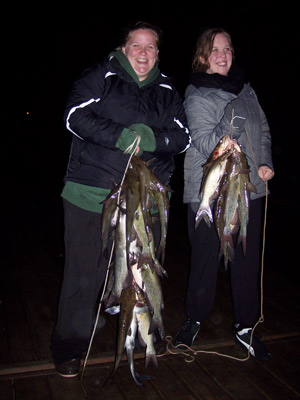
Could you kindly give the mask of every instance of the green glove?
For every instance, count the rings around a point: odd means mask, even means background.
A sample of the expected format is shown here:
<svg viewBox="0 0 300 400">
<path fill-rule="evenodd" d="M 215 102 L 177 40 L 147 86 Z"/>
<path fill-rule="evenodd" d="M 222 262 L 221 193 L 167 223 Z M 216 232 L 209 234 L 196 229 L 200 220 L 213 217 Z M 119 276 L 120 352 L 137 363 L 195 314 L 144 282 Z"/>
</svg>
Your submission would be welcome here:
<svg viewBox="0 0 300 400">
<path fill-rule="evenodd" d="M 156 148 L 156 140 L 152 129 L 148 126 L 144 124 L 133 124 L 128 128 L 124 128 L 115 146 L 124 151 L 133 143 L 137 136 L 137 134 L 140 136 L 139 151 L 137 155 L 141 156 L 145 150 L 146 151 L 153 152 Z M 130 152 L 131 154 L 135 147 L 130 151 Z"/>
</svg>

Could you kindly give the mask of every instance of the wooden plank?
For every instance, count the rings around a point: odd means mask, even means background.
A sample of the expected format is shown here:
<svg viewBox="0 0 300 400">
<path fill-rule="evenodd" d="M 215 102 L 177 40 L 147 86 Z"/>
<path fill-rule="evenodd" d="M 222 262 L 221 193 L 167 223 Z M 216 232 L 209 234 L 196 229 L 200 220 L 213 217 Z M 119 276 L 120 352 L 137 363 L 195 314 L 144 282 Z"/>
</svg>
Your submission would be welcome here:
<svg viewBox="0 0 300 400">
<path fill-rule="evenodd" d="M 35 353 L 38 360 L 48 359 L 51 358 L 50 343 L 55 321 L 55 316 L 52 314 L 51 309 L 48 303 L 48 299 L 45 295 L 45 293 L 41 287 L 36 275 L 33 273 L 31 264 L 23 267 L 21 283 L 21 292 L 23 305 L 26 313 L 27 323 L 29 327 L 35 348 Z"/>
<path fill-rule="evenodd" d="M 276 368 L 279 362 L 278 358 L 274 354 L 270 360 L 266 362 L 261 362 L 251 357 L 248 361 L 244 362 L 239 368 L 240 373 L 243 375 L 245 380 L 247 379 L 251 381 L 251 384 L 255 386 L 261 393 L 263 393 L 272 400 L 279 399 L 293 399 L 299 398 L 299 395 L 290 384 L 291 380 L 292 371 L 286 372 L 290 375 L 288 380 L 285 379 L 284 363 L 281 363 L 281 370 Z M 235 367 L 237 363 L 228 359 L 228 363 Z M 299 381 L 299 370 L 297 374 Z M 272 372 L 275 368 L 276 373 Z"/>
<path fill-rule="evenodd" d="M 158 373 L 154 381 L 150 381 L 150 383 L 164 400 L 172 399 L 181 400 L 197 400 L 202 398 L 197 394 L 196 394 L 192 387 L 187 386 L 183 381 L 178 379 L 177 377 L 169 367 L 167 362 L 162 359 L 159 363 Z"/>
<path fill-rule="evenodd" d="M 156 370 L 151 364 L 145 372 L 144 365 L 144 361 L 140 360 L 135 362 L 135 370 L 142 375 L 148 375 L 154 377 L 150 380 L 143 380 L 144 386 L 140 386 L 135 383 L 129 369 L 128 362 L 123 362 L 118 369 L 115 376 L 114 381 L 117 385 L 124 398 L 132 400 L 138 400 L 142 399 L 149 400 L 161 400 L 160 394 L 156 391 L 155 386 L 152 385 L 152 382 L 156 382 L 158 378 L 159 370 Z"/>
<path fill-rule="evenodd" d="M 13 381 L 11 380 L 8 380 L 4 381 L 0 381 L 0 388 L 1 400 L 14 400 L 14 396 Z"/>
<path fill-rule="evenodd" d="M 20 272 L 16 269 L 12 269 L 6 272 L 5 284 L 2 289 L 2 294 L 3 310 L 5 321 L 6 321 L 4 334 L 7 347 L 6 349 L 8 361 L 12 362 L 31 361 L 38 358 L 34 348 L 31 335 L 26 318 L 26 313 L 23 305 L 20 287 Z"/>
<path fill-rule="evenodd" d="M 241 371 L 244 362 L 236 361 L 236 365 L 231 365 L 227 358 L 220 357 L 220 356 L 202 353 L 200 356 L 195 359 L 195 362 L 202 367 L 205 372 L 215 381 L 217 385 L 231 397 L 236 400 L 254 400 L 266 399 L 265 394 L 255 386 L 248 377 L 243 375 Z M 225 348 L 221 350 L 224 354 L 235 355 L 235 349 L 229 348 Z"/>
<path fill-rule="evenodd" d="M 21 400 L 38 400 L 42 399 L 49 400 L 53 400 L 49 387 L 48 382 L 48 378 L 40 376 L 39 377 L 29 378 L 24 379 L 22 378 L 14 380 L 14 398 Z"/>
<path fill-rule="evenodd" d="M 173 373 L 176 378 L 183 382 L 184 385 L 188 387 L 191 392 L 194 393 L 195 397 L 204 400 L 218 399 L 219 400 L 230 400 L 231 398 L 217 385 L 215 383 L 211 377 L 201 368 L 195 362 L 191 362 L 187 363 L 182 358 L 180 359 L 174 357 L 167 360 L 167 364 L 169 368 Z"/>
<path fill-rule="evenodd" d="M 126 399 L 122 394 L 119 389 L 118 385 L 113 381 L 103 386 L 106 379 L 109 375 L 111 371 L 111 366 L 105 366 L 101 367 L 88 367 L 85 372 L 82 381 L 86 392 L 90 399 L 99 399 L 97 398 L 105 399 L 122 400 Z"/>
<path fill-rule="evenodd" d="M 300 383 L 299 379 L 300 373 L 300 369 L 299 362 L 297 366 L 296 366 L 291 363 L 290 360 L 286 360 L 285 348 L 286 347 L 282 345 L 281 347 L 277 346 L 277 343 L 267 344 L 271 352 L 272 357 L 268 362 L 259 364 L 263 369 L 269 373 L 276 382 L 279 385 L 283 388 L 278 388 L 277 393 L 280 391 L 282 398 L 300 398 Z M 266 388 L 269 388 L 269 385 L 266 385 Z"/>
<path fill-rule="evenodd" d="M 272 348 L 272 355 L 273 353 L 282 358 L 287 362 L 290 364 L 290 368 L 299 368 L 300 364 L 300 341 L 299 337 L 297 338 L 288 340 L 287 338 L 283 338 L 280 340 L 278 340 L 274 343 L 268 344 L 268 348 L 269 346 L 271 350 Z M 297 342 L 299 347 L 297 349 Z"/>
<path fill-rule="evenodd" d="M 7 329 L 6 323 L 7 324 L 4 311 L 4 306 L 2 297 L 0 297 L 0 350 L 1 348 L 0 355 L 0 364 L 5 364 L 9 362 L 8 346 L 6 333 Z M 4 281 L 2 276 L 0 282 L 4 282 Z M 1 286 L 0 287 L 0 293 L 2 293 Z"/>
<path fill-rule="evenodd" d="M 80 377 L 72 378 L 63 378 L 57 374 L 47 375 L 47 377 L 49 388 L 49 393 L 51 393 L 51 400 L 60 400 L 64 399 L 73 400 L 86 400 L 84 389 L 79 378 Z"/>
</svg>

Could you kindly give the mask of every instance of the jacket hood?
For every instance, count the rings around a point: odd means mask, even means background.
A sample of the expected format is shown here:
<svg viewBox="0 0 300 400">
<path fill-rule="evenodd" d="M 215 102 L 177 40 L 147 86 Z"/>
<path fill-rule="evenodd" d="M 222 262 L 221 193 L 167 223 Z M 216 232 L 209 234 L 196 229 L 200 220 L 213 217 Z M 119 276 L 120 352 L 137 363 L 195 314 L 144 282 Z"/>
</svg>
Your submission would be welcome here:
<svg viewBox="0 0 300 400">
<path fill-rule="evenodd" d="M 158 67 L 157 62 L 154 66 L 150 71 L 147 78 L 145 80 L 141 81 L 139 79 L 137 75 L 131 65 L 128 59 L 121 50 L 117 50 L 109 54 L 110 58 L 114 57 L 119 63 L 123 69 L 127 72 L 138 85 L 140 87 L 142 87 L 150 83 L 156 79 L 160 75 L 160 71 Z"/>
</svg>

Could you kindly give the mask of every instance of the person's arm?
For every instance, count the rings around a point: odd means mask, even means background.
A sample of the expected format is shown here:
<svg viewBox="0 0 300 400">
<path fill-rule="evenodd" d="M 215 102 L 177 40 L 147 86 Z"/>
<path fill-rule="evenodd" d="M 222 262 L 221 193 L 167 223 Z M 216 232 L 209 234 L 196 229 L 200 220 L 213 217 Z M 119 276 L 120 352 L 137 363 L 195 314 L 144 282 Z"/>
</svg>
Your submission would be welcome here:
<svg viewBox="0 0 300 400">
<path fill-rule="evenodd" d="M 81 77 L 74 85 L 68 98 L 65 114 L 65 122 L 67 129 L 84 141 L 88 141 L 92 143 L 106 147 L 114 148 L 125 126 L 107 118 L 103 118 L 100 111 L 102 98 L 105 87 L 105 72 L 99 63 L 98 65 L 85 71 Z"/>
</svg>

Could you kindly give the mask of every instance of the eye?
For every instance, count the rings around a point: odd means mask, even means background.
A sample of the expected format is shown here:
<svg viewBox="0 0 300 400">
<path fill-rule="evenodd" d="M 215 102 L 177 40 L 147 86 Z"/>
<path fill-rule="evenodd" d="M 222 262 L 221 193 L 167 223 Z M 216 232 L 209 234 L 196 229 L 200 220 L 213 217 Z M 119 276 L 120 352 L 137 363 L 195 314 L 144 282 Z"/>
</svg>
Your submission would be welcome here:
<svg viewBox="0 0 300 400">
<path fill-rule="evenodd" d="M 156 49 L 154 45 L 150 44 L 146 46 L 148 47 L 147 48 L 152 51 L 156 51 L 154 50 Z"/>
</svg>

